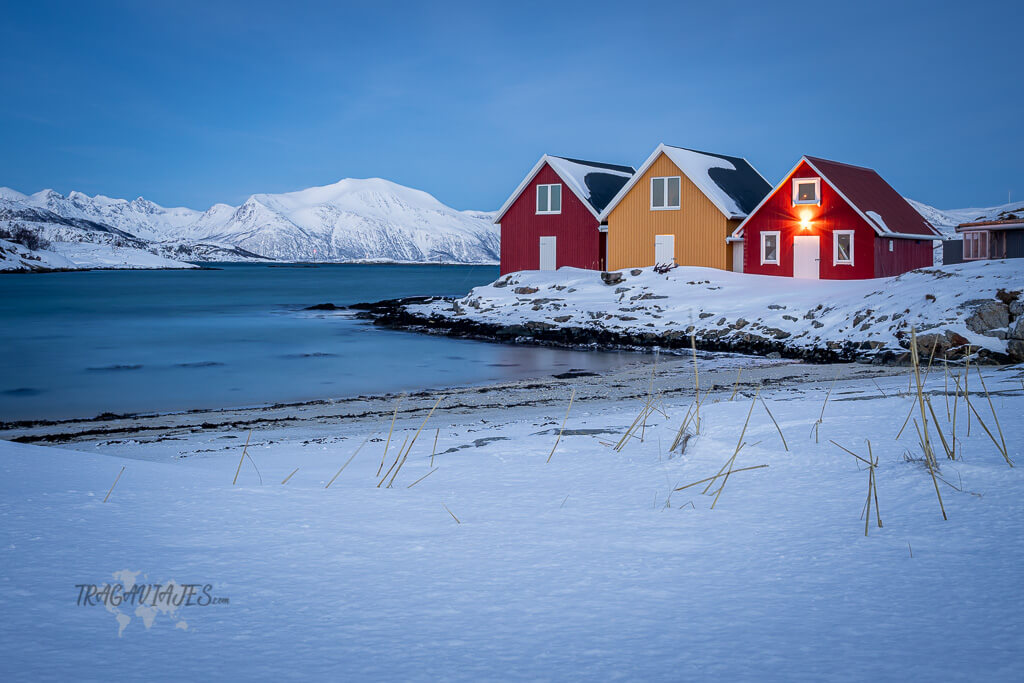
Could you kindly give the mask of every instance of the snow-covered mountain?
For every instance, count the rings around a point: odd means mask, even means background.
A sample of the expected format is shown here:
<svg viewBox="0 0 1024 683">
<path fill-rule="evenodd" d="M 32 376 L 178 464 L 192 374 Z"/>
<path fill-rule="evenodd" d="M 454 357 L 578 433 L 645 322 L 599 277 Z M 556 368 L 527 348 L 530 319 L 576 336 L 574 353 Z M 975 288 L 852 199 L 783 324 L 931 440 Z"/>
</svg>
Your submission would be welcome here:
<svg viewBox="0 0 1024 683">
<path fill-rule="evenodd" d="M 969 222 L 1006 219 L 1007 218 L 1024 217 L 1024 201 L 1020 201 L 989 208 L 973 208 L 941 210 L 908 198 L 909 203 L 928 221 L 947 237 L 955 235 L 955 227 L 959 224 Z"/>
<path fill-rule="evenodd" d="M 68 220 L 87 221 L 123 232 L 132 237 L 151 242 L 173 241 L 178 245 L 200 242 L 240 248 L 267 258 L 289 261 L 342 261 L 365 260 L 419 262 L 493 263 L 499 260 L 499 236 L 490 213 L 453 210 L 429 194 L 382 179 L 346 179 L 331 185 L 287 193 L 252 195 L 239 207 L 219 203 L 202 212 L 187 208 L 165 208 L 140 197 L 132 201 L 72 192 L 66 196 L 49 189 L 28 195 L 6 188 L 0 188 L 0 201 L 19 210 L 39 209 Z"/>
</svg>

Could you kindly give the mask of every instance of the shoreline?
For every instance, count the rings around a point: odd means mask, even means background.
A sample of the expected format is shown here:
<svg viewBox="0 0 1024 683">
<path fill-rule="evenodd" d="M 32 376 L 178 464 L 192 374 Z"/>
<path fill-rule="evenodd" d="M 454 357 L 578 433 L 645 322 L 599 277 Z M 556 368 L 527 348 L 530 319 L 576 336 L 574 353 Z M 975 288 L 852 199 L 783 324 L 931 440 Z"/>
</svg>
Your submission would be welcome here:
<svg viewBox="0 0 1024 683">
<path fill-rule="evenodd" d="M 444 397 L 436 412 L 437 418 L 456 418 L 480 411 L 519 410 L 564 405 L 571 391 L 575 390 L 575 405 L 594 405 L 611 402 L 643 400 L 653 379 L 655 390 L 667 398 L 684 396 L 694 390 L 693 358 L 681 356 L 658 357 L 653 363 L 649 355 L 604 373 L 570 372 L 512 381 L 417 390 L 405 393 L 386 393 L 245 407 L 205 409 L 134 415 L 99 415 L 95 417 L 0 423 L 0 439 L 23 443 L 58 444 L 90 442 L 108 444 L 126 440 L 150 443 L 202 433 L 274 428 L 297 429 L 329 424 L 339 428 L 384 420 L 392 415 L 399 397 L 403 397 L 398 412 L 398 419 L 426 415 L 438 397 Z M 905 368 L 856 364 L 812 364 L 735 355 L 710 356 L 699 354 L 701 394 L 806 383 L 831 383 L 836 379 L 865 379 L 903 373 Z"/>
</svg>

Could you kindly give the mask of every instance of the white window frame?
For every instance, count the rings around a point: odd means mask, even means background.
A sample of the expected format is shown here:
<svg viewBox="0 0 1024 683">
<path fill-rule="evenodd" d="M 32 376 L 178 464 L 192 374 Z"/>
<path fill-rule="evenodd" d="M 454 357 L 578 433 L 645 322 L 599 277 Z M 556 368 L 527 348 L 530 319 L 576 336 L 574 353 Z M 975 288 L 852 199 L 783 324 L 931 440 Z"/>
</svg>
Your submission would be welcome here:
<svg viewBox="0 0 1024 683">
<path fill-rule="evenodd" d="M 975 230 L 963 232 L 963 260 L 985 260 L 990 258 L 991 248 L 991 236 L 990 231 L 984 230 Z M 985 254 L 981 256 L 981 251 L 980 247 L 983 235 L 985 246 Z"/>
<path fill-rule="evenodd" d="M 559 183 L 551 184 L 538 184 L 536 192 L 536 202 L 535 207 L 537 215 L 556 215 L 561 213 L 562 199 L 562 185 Z M 552 192 L 551 188 L 558 187 L 559 205 L 559 210 L 550 210 Z M 548 210 L 540 210 L 540 199 L 542 192 L 546 193 Z"/>
<path fill-rule="evenodd" d="M 760 234 L 760 261 L 761 265 L 780 265 L 781 257 L 781 231 L 762 231 Z M 766 259 L 766 237 L 775 235 L 776 251 L 776 258 L 773 260 Z"/>
<path fill-rule="evenodd" d="M 654 211 L 677 210 L 681 210 L 681 199 L 682 191 L 681 176 L 661 176 L 650 178 L 650 210 Z M 668 181 L 674 179 L 679 183 L 679 204 L 674 206 L 668 205 L 669 196 L 668 185 Z M 664 201 L 667 203 L 663 206 L 655 206 L 654 201 L 654 193 L 653 189 L 655 181 L 664 180 Z"/>
<path fill-rule="evenodd" d="M 812 205 L 821 206 L 821 193 L 820 178 L 815 177 L 813 178 L 794 178 L 792 181 L 792 200 L 793 206 L 806 205 Z M 815 198 L 813 201 L 807 200 L 800 200 L 798 190 L 799 184 L 813 183 L 815 187 Z"/>
<path fill-rule="evenodd" d="M 891 238 L 888 241 L 888 251 L 893 253 L 894 249 L 894 242 Z"/>
<path fill-rule="evenodd" d="M 855 257 L 854 253 L 855 235 L 855 231 L 851 230 L 835 230 L 833 233 L 833 265 L 846 265 L 853 266 Z M 840 235 L 849 235 L 850 239 L 849 260 L 843 260 L 839 258 L 839 252 L 838 245 Z"/>
</svg>

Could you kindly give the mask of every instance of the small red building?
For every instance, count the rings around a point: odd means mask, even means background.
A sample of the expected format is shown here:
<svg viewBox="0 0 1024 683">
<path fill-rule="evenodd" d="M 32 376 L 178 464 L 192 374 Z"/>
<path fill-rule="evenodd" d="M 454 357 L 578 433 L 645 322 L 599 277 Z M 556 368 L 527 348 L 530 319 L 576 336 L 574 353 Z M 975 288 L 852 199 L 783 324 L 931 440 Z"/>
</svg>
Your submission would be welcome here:
<svg viewBox="0 0 1024 683">
<path fill-rule="evenodd" d="M 910 270 L 933 265 L 933 242 L 942 236 L 909 203 L 872 169 L 805 156 L 738 227 L 729 241 L 742 242 L 742 272 L 813 279 L 859 279 L 894 276 Z"/>
<path fill-rule="evenodd" d="M 606 227 L 598 219 L 599 214 L 635 172 L 632 167 L 544 155 L 520 184 L 498 212 L 493 222 L 500 226 L 500 274 L 521 270 L 552 270 L 564 266 L 604 271 L 606 260 Z"/>
</svg>

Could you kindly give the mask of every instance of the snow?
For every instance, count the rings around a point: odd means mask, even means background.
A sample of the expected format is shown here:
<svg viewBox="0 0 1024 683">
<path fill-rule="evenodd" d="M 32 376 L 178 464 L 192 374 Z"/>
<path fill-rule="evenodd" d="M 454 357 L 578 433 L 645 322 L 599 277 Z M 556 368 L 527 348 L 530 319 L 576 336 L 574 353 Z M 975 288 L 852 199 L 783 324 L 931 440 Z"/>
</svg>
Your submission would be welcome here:
<svg viewBox="0 0 1024 683">
<path fill-rule="evenodd" d="M 717 168 L 729 170 L 736 170 L 735 165 L 725 159 L 681 148 L 666 145 L 661 148 L 665 154 L 729 219 L 742 219 L 747 215 L 736 203 L 709 175 L 710 169 Z"/>
<path fill-rule="evenodd" d="M 281 194 L 255 194 L 238 207 L 218 203 L 203 212 L 187 208 L 165 208 L 140 197 L 131 201 L 98 195 L 92 197 L 73 191 L 66 197 L 50 189 L 27 196 L 12 191 L 1 198 L 11 202 L 11 210 L 42 209 L 66 219 L 83 219 L 118 229 L 151 244 L 154 251 L 167 250 L 158 243 L 202 242 L 241 248 L 275 260 L 295 261 L 354 260 L 466 263 L 497 263 L 500 237 L 489 213 L 455 211 L 429 194 L 379 178 L 346 179 L 330 185 Z M 79 229 L 75 236 L 94 242 L 95 235 L 83 235 Z M 204 249 L 193 249 L 197 258 L 204 259 Z"/>
<path fill-rule="evenodd" d="M 961 223 L 1002 219 L 1008 214 L 1024 215 L 1024 202 L 1019 201 L 997 206 L 985 208 L 972 208 L 941 210 L 908 198 L 909 203 L 928 221 L 947 237 L 955 236 L 955 227 Z"/>
<path fill-rule="evenodd" d="M 47 249 L 31 250 L 23 245 L 0 240 L 0 271 L 72 269 L 193 269 L 199 266 L 157 255 L 145 250 L 105 243 L 77 242 L 51 242 Z"/>
<path fill-rule="evenodd" d="M 917 435 L 895 436 L 912 405 L 905 376 L 857 380 L 846 367 L 830 394 L 817 442 L 812 433 L 831 381 L 771 385 L 760 392 L 785 435 L 788 451 L 750 388 L 730 401 L 731 386 L 712 394 L 701 407 L 702 429 L 682 455 L 667 452 L 693 395 L 671 395 L 639 439 L 618 453 L 600 443 L 619 439 L 644 404 L 637 398 L 574 404 L 566 430 L 611 429 L 613 434 L 565 434 L 549 458 L 568 400 L 532 409 L 438 413 L 427 425 L 392 489 L 375 488 L 384 442 L 370 441 L 327 490 L 323 487 L 369 435 L 386 436 L 387 420 L 259 428 L 248 449 L 264 481 L 247 460 L 231 486 L 247 431 L 212 430 L 160 439 L 77 445 L 80 451 L 0 442 L 0 546 L 4 551 L 3 669 L 11 679 L 121 678 L 194 679 L 225 670 L 234 679 L 479 680 L 483 679 L 962 680 L 1017 681 L 1024 658 L 1017 644 L 1024 617 L 1019 567 L 1024 560 L 1024 469 L 1008 467 L 978 423 L 968 437 L 959 400 L 961 461 L 941 460 L 943 522 L 931 478 L 918 461 Z M 212 596 L 229 598 L 229 604 L 181 607 L 171 613 L 76 605 L 80 584 L 112 582 L 119 580 L 210 584 Z M 1024 456 L 1024 404 L 1020 367 L 984 371 L 1012 458 Z M 733 474 L 714 508 L 699 486 L 669 495 L 670 490 L 713 475 L 734 452 L 750 407 L 754 408 L 735 467 L 769 466 Z M 867 472 L 829 440 L 867 457 L 867 437 L 878 460 L 877 492 L 883 526 L 863 535 Z M 420 426 L 424 412 L 399 417 L 390 452 Z M 932 373 L 927 387 L 947 435 L 942 373 Z M 441 428 L 438 445 L 437 472 L 408 489 L 429 470 L 434 428 Z M 985 396 L 973 392 L 974 407 L 992 424 Z M 124 467 L 107 503 L 102 500 Z"/>
<path fill-rule="evenodd" d="M 590 200 L 591 192 L 585 180 L 588 174 L 598 173 L 627 178 L 632 177 L 631 173 L 618 171 L 601 167 L 597 167 L 581 164 L 559 157 L 549 155 L 545 157 L 547 162 L 566 183 L 570 185 L 574 193 L 588 201 Z"/>
<path fill-rule="evenodd" d="M 978 300 L 994 299 L 998 289 L 1024 290 L 1024 275 L 1017 260 L 979 262 L 908 272 L 897 277 L 849 281 L 800 279 L 737 273 L 708 268 L 679 267 L 661 275 L 649 268 L 623 271 L 624 281 L 610 286 L 603 283 L 598 272 L 563 267 L 555 272 L 526 271 L 510 274 L 491 284 L 473 289 L 467 296 L 455 302 L 439 301 L 407 307 L 410 312 L 505 325 L 541 322 L 557 327 L 580 327 L 634 335 L 684 333 L 694 324 L 699 338 L 734 340 L 751 333 L 783 341 L 789 348 L 810 349 L 850 343 L 870 343 L 880 351 L 905 352 L 900 342 L 913 325 L 918 332 L 949 330 L 966 338 L 974 346 L 1005 354 L 1007 341 L 968 330 L 964 322 Z M 537 289 L 534 293 L 523 294 L 524 288 Z"/>
<path fill-rule="evenodd" d="M 882 231 L 887 233 L 891 233 L 892 231 L 887 225 L 881 215 L 874 211 L 870 210 L 865 212 L 868 217 L 877 224 Z"/>
</svg>

